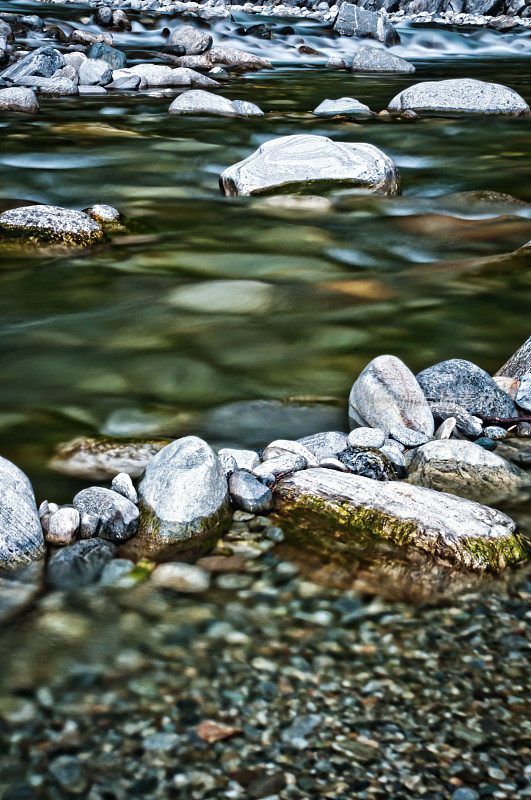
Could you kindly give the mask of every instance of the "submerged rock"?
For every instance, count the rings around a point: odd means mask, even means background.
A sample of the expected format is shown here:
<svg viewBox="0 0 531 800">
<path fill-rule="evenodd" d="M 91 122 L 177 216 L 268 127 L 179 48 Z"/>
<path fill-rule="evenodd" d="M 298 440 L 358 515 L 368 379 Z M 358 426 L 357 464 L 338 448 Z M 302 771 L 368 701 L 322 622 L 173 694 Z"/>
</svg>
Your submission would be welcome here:
<svg viewBox="0 0 531 800">
<path fill-rule="evenodd" d="M 46 205 L 22 206 L 9 210 L 0 215 L 0 236 L 11 237 L 54 244 L 65 244 L 79 246 L 89 246 L 105 240 L 104 234 L 100 225 L 86 214 L 78 210 Z"/>
<path fill-rule="evenodd" d="M 30 481 L 22 471 L 7 459 L 0 457 L 0 573 L 14 572 L 40 561 L 44 558 L 44 539 L 33 490 Z"/>
<path fill-rule="evenodd" d="M 222 116 L 250 116 L 259 115 L 263 113 L 258 107 L 251 103 L 247 103 L 242 101 L 232 101 L 224 97 L 202 90 L 191 90 L 183 93 L 176 98 L 169 107 L 169 114 L 206 114 Z"/>
<path fill-rule="evenodd" d="M 366 116 L 371 114 L 370 108 L 366 105 L 351 97 L 343 97 L 338 99 L 327 99 L 323 101 L 316 107 L 312 113 L 317 116 L 321 116 L 325 117 L 338 115 L 349 116 Z"/>
<path fill-rule="evenodd" d="M 430 81 L 416 84 L 402 91 L 391 100 L 388 107 L 388 111 L 401 111 L 405 110 L 428 111 L 473 112 L 475 113 L 519 115 L 530 111 L 529 106 L 517 92 L 500 84 L 490 83 L 468 78 L 437 81 Z"/>
<path fill-rule="evenodd" d="M 155 454 L 168 444 L 169 440 L 148 441 L 120 439 L 80 437 L 58 445 L 50 462 L 50 468 L 65 475 L 90 480 L 102 480 L 111 479 L 117 474 L 123 472 L 132 477 L 139 477 Z"/>
<path fill-rule="evenodd" d="M 196 550 L 213 538 L 220 535 L 230 522 L 229 499 L 227 481 L 221 464 L 217 456 L 206 442 L 195 436 L 188 436 L 175 441 L 161 450 L 149 463 L 139 487 L 140 526 L 138 534 L 124 546 L 123 553 L 127 557 L 148 557 L 158 560 L 170 557 L 177 552 L 185 550 Z"/>
<path fill-rule="evenodd" d="M 98 579 L 106 563 L 112 559 L 116 552 L 116 546 L 111 542 L 96 537 L 88 540 L 76 542 L 72 545 L 63 549 L 52 555 L 47 565 L 47 578 L 52 587 L 61 590 L 73 589 L 90 584 Z"/>
<path fill-rule="evenodd" d="M 397 195 L 400 191 L 400 175 L 392 160 L 372 144 L 336 142 L 326 137 L 305 134 L 274 138 L 264 143 L 250 156 L 226 169 L 220 176 L 220 186 L 227 196 L 256 194 L 283 186 L 312 183 L 319 181 L 352 183 L 386 195 Z"/>
<path fill-rule="evenodd" d="M 238 71 L 249 71 L 265 69 L 272 69 L 271 62 L 265 58 L 232 47 L 222 46 L 214 46 L 208 52 L 208 56 L 212 64 L 227 66 Z"/>
<path fill-rule="evenodd" d="M 400 43 L 400 38 L 397 32 L 386 16 L 375 13 L 346 0 L 340 6 L 334 25 L 334 30 L 343 35 L 374 39 L 390 46 Z"/>
<path fill-rule="evenodd" d="M 427 401 L 414 375 L 400 359 L 391 355 L 383 355 L 374 359 L 366 366 L 353 385 L 349 399 L 349 415 L 352 427 L 361 426 L 380 428 L 386 435 L 394 426 L 405 427 L 432 436 L 434 431 L 434 420 Z"/>
<path fill-rule="evenodd" d="M 38 102 L 34 92 L 31 88 L 23 87 L 9 87 L 0 90 L 0 111 L 8 111 L 28 113 L 37 113 L 39 109 Z"/>
<path fill-rule="evenodd" d="M 35 562 L 28 567 L 13 573 L 5 573 L 0 570 L 0 623 L 5 623 L 26 608 L 35 598 L 41 589 L 44 561 Z"/>
<path fill-rule="evenodd" d="M 511 378 L 521 379 L 526 374 L 531 372 L 531 335 L 524 343 L 509 359 L 498 371 L 495 375 Z"/>
<path fill-rule="evenodd" d="M 355 72 L 399 73 L 411 73 L 415 72 L 415 66 L 404 59 L 382 48 L 369 45 L 362 45 L 357 52 L 354 57 L 351 68 Z"/>
<path fill-rule="evenodd" d="M 496 571 L 523 560 L 528 552 L 523 539 L 517 534 L 515 522 L 501 512 L 455 496 L 400 482 L 376 482 L 367 478 L 324 469 L 310 469 L 298 473 L 281 481 L 274 489 L 276 517 L 285 533 L 296 537 L 310 548 L 328 552 L 336 550 L 371 551 L 384 546 L 398 546 L 415 558 L 419 551 L 429 557 L 452 562 L 467 569 Z"/>
<path fill-rule="evenodd" d="M 429 401 L 437 403 L 444 402 L 453 402 L 461 406 L 471 414 L 489 415 L 503 417 L 511 417 L 516 416 L 516 408 L 513 400 L 504 392 L 500 389 L 490 375 L 472 362 L 462 359 L 451 359 L 432 366 L 418 373 L 417 380 Z M 451 416 L 457 416 L 452 412 Z"/>
<path fill-rule="evenodd" d="M 513 495 L 530 483 L 530 479 L 522 470 L 506 461 L 498 455 L 470 441 L 453 439 L 430 442 L 416 449 L 410 463 L 408 480 L 414 484 L 445 492 L 450 492 L 472 500 L 488 503 L 497 502 Z"/>
</svg>

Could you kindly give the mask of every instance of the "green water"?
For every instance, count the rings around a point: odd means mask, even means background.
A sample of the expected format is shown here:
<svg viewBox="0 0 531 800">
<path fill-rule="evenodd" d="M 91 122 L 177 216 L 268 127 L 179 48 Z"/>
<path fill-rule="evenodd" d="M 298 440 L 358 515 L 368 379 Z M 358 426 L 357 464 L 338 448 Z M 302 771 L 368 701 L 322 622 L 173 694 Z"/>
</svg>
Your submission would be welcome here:
<svg viewBox="0 0 531 800">
<path fill-rule="evenodd" d="M 314 118 L 309 112 L 323 99 L 352 95 L 378 112 L 412 80 L 407 76 L 356 76 L 314 68 L 292 67 L 247 76 L 222 87 L 223 95 L 259 102 L 266 116 L 247 119 L 181 118 L 166 114 L 173 94 L 42 99 L 37 117 L 4 114 L 0 122 L 0 209 L 31 201 L 83 208 L 98 202 L 112 204 L 133 221 L 133 232 L 102 248 L 58 254 L 2 251 L 0 279 L 0 450 L 29 473 L 40 497 L 69 501 L 73 484 L 50 471 L 46 463 L 56 443 L 74 436 L 108 430 L 111 414 L 203 412 L 232 401 L 310 396 L 346 398 L 354 378 L 372 356 L 389 351 L 399 356 L 415 371 L 444 358 L 465 357 L 493 372 L 529 334 L 529 263 L 504 266 L 489 258 L 515 250 L 531 238 L 530 206 L 476 205 L 448 194 L 484 190 L 507 193 L 531 203 L 530 119 L 463 116 L 433 118 L 412 122 L 375 119 L 362 123 Z M 395 159 L 403 178 L 403 196 L 395 199 L 360 196 L 343 189 L 325 193 L 334 202 L 328 213 L 267 212 L 252 198 L 226 199 L 218 188 L 218 174 L 271 137 L 304 132 L 325 135 L 341 141 L 371 141 Z M 531 101 L 527 59 L 434 61 L 417 64 L 416 80 L 466 75 L 505 82 Z M 211 281 L 260 281 L 227 285 L 221 309 Z"/>
</svg>

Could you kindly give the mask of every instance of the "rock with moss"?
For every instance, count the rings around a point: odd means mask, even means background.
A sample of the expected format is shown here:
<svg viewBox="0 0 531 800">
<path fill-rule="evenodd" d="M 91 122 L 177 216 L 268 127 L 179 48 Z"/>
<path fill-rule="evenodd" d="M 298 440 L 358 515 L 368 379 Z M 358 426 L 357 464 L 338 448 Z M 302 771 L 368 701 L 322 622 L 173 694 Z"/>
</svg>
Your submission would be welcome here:
<svg viewBox="0 0 531 800">
<path fill-rule="evenodd" d="M 497 454 L 467 440 L 449 439 L 429 442 L 417 448 L 409 466 L 409 481 L 414 484 L 441 491 L 454 493 L 466 498 L 486 503 L 497 502 L 510 497 L 531 484 L 526 473 Z"/>
<path fill-rule="evenodd" d="M 68 476 L 90 480 L 108 480 L 120 473 L 125 473 L 134 478 L 140 476 L 150 461 L 170 440 L 117 439 L 106 437 L 78 437 L 72 440 L 58 445 L 49 465 L 54 470 Z"/>
<path fill-rule="evenodd" d="M 78 210 L 46 205 L 21 206 L 7 211 L 0 215 L 0 238 L 13 238 L 25 241 L 31 240 L 37 243 L 79 246 L 90 246 L 101 242 L 105 239 L 105 235 L 100 225 L 83 212 Z"/>
<path fill-rule="evenodd" d="M 299 472 L 279 482 L 274 489 L 275 516 L 285 533 L 311 549 L 327 553 L 346 552 L 367 555 L 382 551 L 396 550 L 403 557 L 409 554 L 416 560 L 420 555 L 454 564 L 464 569 L 497 571 L 523 561 L 528 554 L 526 544 L 517 531 L 515 523 L 504 513 L 462 498 L 401 482 L 377 482 L 364 477 L 318 468 Z"/>
<path fill-rule="evenodd" d="M 168 560 L 179 552 L 200 550 L 217 537 L 228 527 L 231 518 L 227 480 L 220 459 L 205 441 L 195 436 L 188 436 L 179 439 L 162 449 L 150 462 L 139 486 L 140 524 L 138 534 L 122 547 L 122 554 L 135 559 L 146 557 L 156 560 Z"/>
</svg>

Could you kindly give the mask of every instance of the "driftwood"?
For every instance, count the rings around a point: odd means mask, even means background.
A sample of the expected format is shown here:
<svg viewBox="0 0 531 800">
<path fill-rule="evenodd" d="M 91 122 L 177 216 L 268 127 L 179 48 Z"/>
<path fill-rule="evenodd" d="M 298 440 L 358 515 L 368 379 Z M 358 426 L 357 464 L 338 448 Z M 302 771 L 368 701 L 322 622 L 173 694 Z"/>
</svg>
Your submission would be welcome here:
<svg viewBox="0 0 531 800">
<path fill-rule="evenodd" d="M 502 427 L 511 427 L 523 422 L 531 423 L 531 415 L 516 417 L 511 417 L 507 418 L 503 417 L 489 416 L 476 413 L 473 415 L 476 416 L 484 422 L 490 425 L 498 425 Z"/>
</svg>

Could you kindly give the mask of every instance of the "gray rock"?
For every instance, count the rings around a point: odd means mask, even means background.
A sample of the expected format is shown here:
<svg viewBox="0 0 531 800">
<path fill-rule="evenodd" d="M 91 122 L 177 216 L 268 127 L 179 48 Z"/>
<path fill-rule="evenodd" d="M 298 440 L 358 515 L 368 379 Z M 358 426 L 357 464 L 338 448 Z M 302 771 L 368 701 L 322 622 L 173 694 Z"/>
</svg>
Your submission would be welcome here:
<svg viewBox="0 0 531 800">
<path fill-rule="evenodd" d="M 531 336 L 524 343 L 498 371 L 495 375 L 511 378 L 521 379 L 526 374 L 531 372 Z"/>
<path fill-rule="evenodd" d="M 237 112 L 241 116 L 263 116 L 264 112 L 255 104 L 248 101 L 238 100 L 234 100 L 233 105 Z"/>
<path fill-rule="evenodd" d="M 137 492 L 133 484 L 130 476 L 126 473 L 120 473 L 113 478 L 111 485 L 112 490 L 123 496 L 135 505 L 138 501 L 138 497 Z"/>
<path fill-rule="evenodd" d="M 117 221 L 120 216 L 120 212 L 115 208 L 109 205 L 103 204 L 96 204 L 85 210 L 86 214 L 98 222 L 108 223 Z"/>
<path fill-rule="evenodd" d="M 148 64 L 139 64 L 122 71 L 133 75 L 137 75 L 144 81 L 148 87 L 179 87 L 188 86 L 204 88 L 211 88 L 219 86 L 217 82 L 191 69 L 185 68 L 172 68 L 166 65 Z"/>
<path fill-rule="evenodd" d="M 0 111 L 11 111 L 27 113 L 37 113 L 39 109 L 38 101 L 32 89 L 24 87 L 9 87 L 0 90 Z"/>
<path fill-rule="evenodd" d="M 314 434 L 298 439 L 298 441 L 308 449 L 317 459 L 336 458 L 347 446 L 347 434 L 339 431 L 328 431 Z"/>
<path fill-rule="evenodd" d="M 0 235 L 26 239 L 35 238 L 46 242 L 86 246 L 94 244 L 102 240 L 104 236 L 102 229 L 97 223 L 81 211 L 54 206 L 42 205 L 20 207 L 6 211 L 0 215 Z"/>
<path fill-rule="evenodd" d="M 80 794 L 84 792 L 88 785 L 82 762 L 76 757 L 67 755 L 63 755 L 57 757 L 51 761 L 49 769 L 50 773 L 65 791 L 70 794 Z"/>
<path fill-rule="evenodd" d="M 35 15 L 24 15 L 18 19 L 18 24 L 22 25 L 30 30 L 38 31 L 43 30 L 44 26 L 44 22 L 39 16 Z"/>
<path fill-rule="evenodd" d="M 327 99 L 323 101 L 316 107 L 312 113 L 317 116 L 325 117 L 338 115 L 349 116 L 366 116 L 372 114 L 368 106 L 351 97 L 343 97 L 338 99 Z"/>
<path fill-rule="evenodd" d="M 165 49 L 172 51 L 177 47 L 178 55 L 184 54 L 187 55 L 198 55 L 203 53 L 211 48 L 213 41 L 211 36 L 195 28 L 191 25 L 180 25 L 171 32 L 165 43 Z"/>
<path fill-rule="evenodd" d="M 128 543 L 122 554 L 134 557 L 145 556 L 161 560 L 179 551 L 195 549 L 221 534 L 228 525 L 230 518 L 227 481 L 218 457 L 206 442 L 195 436 L 188 436 L 175 441 L 161 450 L 149 463 L 139 487 L 141 521 L 138 535 Z"/>
<path fill-rule="evenodd" d="M 81 85 L 96 85 L 105 86 L 112 81 L 112 69 L 106 61 L 89 58 L 82 63 L 79 69 L 79 81 Z"/>
<path fill-rule="evenodd" d="M 231 475 L 229 479 L 229 490 L 232 501 L 236 508 L 256 514 L 267 513 L 272 509 L 273 501 L 271 490 L 257 479 L 255 476 L 246 471 L 238 470 Z"/>
<path fill-rule="evenodd" d="M 383 355 L 374 359 L 364 369 L 353 385 L 349 399 L 349 415 L 352 427 L 363 426 L 379 428 L 387 434 L 394 426 L 404 426 L 432 437 L 434 430 L 434 420 L 426 399 L 414 375 L 401 360 L 391 355 Z"/>
<path fill-rule="evenodd" d="M 78 510 L 81 517 L 81 527 L 88 531 L 92 532 L 96 523 L 95 533 L 101 538 L 115 542 L 126 541 L 137 533 L 139 522 L 139 511 L 133 502 L 117 492 L 101 487 L 90 487 L 77 493 L 73 500 L 74 508 Z"/>
<path fill-rule="evenodd" d="M 72 544 L 76 537 L 80 524 L 80 513 L 74 508 L 64 507 L 51 514 L 48 521 L 45 536 L 47 543 L 58 546 L 62 546 Z"/>
<path fill-rule="evenodd" d="M 78 93 L 78 86 L 77 79 L 73 80 L 63 77 L 41 78 L 35 78 L 29 77 L 20 79 L 20 83 L 32 88 L 35 91 L 43 95 L 56 96 L 76 96 Z"/>
<path fill-rule="evenodd" d="M 314 730 L 322 721 L 323 717 L 317 714 L 297 716 L 290 725 L 282 731 L 281 736 L 282 741 L 297 749 L 302 750 L 306 749 L 309 745 L 312 739 L 311 735 Z"/>
<path fill-rule="evenodd" d="M 416 72 L 413 64 L 383 48 L 367 45 L 362 45 L 356 53 L 351 66 L 352 71 L 356 72 L 377 73 L 399 73 L 404 74 Z"/>
<path fill-rule="evenodd" d="M 218 457 L 222 466 L 225 477 L 228 479 L 232 473 L 236 472 L 238 468 L 235 458 L 232 456 L 228 450 L 220 450 L 218 453 Z"/>
<path fill-rule="evenodd" d="M 397 478 L 405 478 L 407 474 L 406 469 L 406 459 L 402 451 L 397 446 L 398 443 L 388 439 L 385 444 L 380 448 L 380 452 L 387 457 L 395 471 Z"/>
<path fill-rule="evenodd" d="M 12 573 L 0 571 L 0 623 L 4 624 L 25 609 L 36 597 L 41 589 L 44 560 L 34 562 L 27 567 Z"/>
<path fill-rule="evenodd" d="M 334 24 L 334 30 L 343 35 L 374 39 L 383 43 L 388 46 L 396 45 L 401 41 L 397 32 L 386 16 L 382 14 L 377 14 L 345 0 L 341 5 Z"/>
<path fill-rule="evenodd" d="M 385 432 L 380 429 L 368 427 L 360 427 L 352 430 L 348 436 L 348 444 L 350 447 L 373 448 L 379 448 L 383 446 L 386 438 Z"/>
<path fill-rule="evenodd" d="M 439 440 L 450 439 L 456 427 L 456 422 L 457 422 L 455 417 L 447 417 L 440 425 L 435 432 L 435 438 Z"/>
<path fill-rule="evenodd" d="M 492 378 L 481 368 L 469 361 L 462 359 L 452 359 L 437 364 L 422 371 L 417 375 L 417 379 L 427 399 L 432 403 L 449 402 L 456 403 L 472 414 L 487 415 L 506 417 L 516 416 L 516 408 L 513 400 L 499 388 Z"/>
<path fill-rule="evenodd" d="M 531 443 L 524 440 L 511 438 L 498 443 L 496 450 L 496 454 L 505 459 L 525 469 L 531 469 Z"/>
<path fill-rule="evenodd" d="M 330 69 L 346 69 L 348 66 L 347 62 L 342 58 L 338 56 L 331 56 L 326 63 L 326 67 Z"/>
<path fill-rule="evenodd" d="M 455 419 L 455 424 L 452 429 L 456 427 L 464 434 L 471 437 L 476 437 L 480 435 L 482 430 L 483 424 L 479 418 L 469 413 L 464 407 L 453 402 L 446 401 L 446 402 L 429 403 L 430 407 L 435 420 L 443 422 L 449 418 Z"/>
<path fill-rule="evenodd" d="M 302 457 L 308 466 L 317 466 L 318 461 L 311 451 L 298 441 L 282 439 L 278 439 L 270 443 L 265 449 L 262 454 L 262 461 L 264 462 L 282 456 L 287 453 Z"/>
<path fill-rule="evenodd" d="M 55 72 L 65 66 L 66 62 L 61 52 L 57 49 L 49 46 L 45 46 L 32 51 L 0 73 L 0 78 L 10 83 L 18 84 L 21 78 L 34 77 L 40 77 L 49 78 L 53 76 Z"/>
<path fill-rule="evenodd" d="M 113 70 L 125 68 L 127 61 L 126 54 L 122 51 L 110 46 L 107 44 L 102 42 L 93 44 L 88 51 L 88 59 L 100 60 L 106 62 L 111 68 Z"/>
<path fill-rule="evenodd" d="M 227 66 L 237 71 L 251 71 L 265 69 L 272 69 L 272 65 L 270 61 L 260 56 L 240 50 L 236 48 L 224 46 L 214 46 L 208 52 L 208 56 L 212 64 Z"/>
<path fill-rule="evenodd" d="M 422 432 L 415 431 L 403 426 L 394 426 L 389 431 L 389 436 L 406 447 L 411 448 L 427 443 L 432 437 L 429 436 Z"/>
<path fill-rule="evenodd" d="M 95 17 L 94 21 L 99 25 L 103 27 L 110 27 L 112 24 L 112 8 L 109 6 L 101 6 L 96 9 L 95 13 Z"/>
<path fill-rule="evenodd" d="M 13 572 L 44 559 L 44 543 L 42 530 L 31 483 L 24 473 L 7 459 L 0 457 L 0 573 Z"/>
<path fill-rule="evenodd" d="M 349 470 L 347 466 L 337 458 L 330 457 L 326 457 L 321 459 L 319 463 L 319 467 L 338 470 L 344 472 L 348 472 Z"/>
<path fill-rule="evenodd" d="M 219 450 L 218 455 L 222 464 L 226 465 L 227 460 L 231 459 L 234 463 L 235 467 L 232 471 L 239 470 L 243 470 L 252 471 L 259 463 L 258 453 L 255 450 L 230 448 L 223 448 Z"/>
<path fill-rule="evenodd" d="M 449 560 L 466 569 L 483 570 L 488 569 L 497 570 L 524 560 L 527 550 L 524 541 L 517 535 L 515 522 L 501 512 L 455 496 L 396 481 L 378 482 L 359 476 L 319 468 L 299 472 L 277 484 L 274 491 L 276 514 L 286 534 L 296 538 L 308 548 L 328 551 L 338 547 L 343 551 L 350 549 L 356 552 L 392 543 L 416 560 L 419 552 L 445 561 Z"/>
<path fill-rule="evenodd" d="M 388 111 L 395 111 L 411 110 L 418 111 L 436 111 L 467 112 L 493 114 L 506 114 L 517 115 L 529 112 L 529 105 L 513 90 L 500 84 L 490 83 L 468 78 L 463 78 L 419 83 L 407 88 L 394 97 L 389 104 Z"/>
<path fill-rule="evenodd" d="M 78 74 L 81 65 L 88 59 L 84 52 L 72 51 L 64 54 L 64 59 L 66 63 L 66 66 L 70 66 L 74 68 Z"/>
<path fill-rule="evenodd" d="M 417 448 L 410 464 L 409 481 L 414 484 L 445 492 L 449 492 L 474 500 L 490 503 L 505 499 L 516 493 L 529 483 L 529 479 L 523 471 L 506 461 L 498 455 L 468 441 L 452 439 L 430 442 Z"/>
<path fill-rule="evenodd" d="M 79 541 L 70 546 L 63 549 L 52 555 L 47 564 L 47 578 L 53 588 L 64 590 L 73 589 L 90 584 L 98 579 L 106 563 L 112 559 L 116 551 L 116 546 L 111 542 L 96 537 L 85 541 Z"/>
<path fill-rule="evenodd" d="M 173 562 L 160 565 L 156 567 L 151 576 L 151 584 L 158 588 L 165 588 L 188 594 L 195 594 L 204 592 L 209 588 L 211 576 L 208 571 L 200 567 L 184 563 Z"/>
<path fill-rule="evenodd" d="M 346 465 L 351 473 L 369 478 L 376 481 L 396 480 L 397 475 L 388 458 L 386 453 L 376 449 L 365 449 L 350 446 L 338 456 L 339 460 Z M 401 453 L 397 454 L 401 457 Z"/>
<path fill-rule="evenodd" d="M 94 84 L 92 85 L 79 85 L 78 90 L 79 95 L 100 95 L 107 94 L 106 88 L 99 85 Z"/>
<path fill-rule="evenodd" d="M 206 114 L 222 116 L 244 116 L 262 114 L 261 110 L 252 104 L 241 101 L 231 101 L 221 96 L 202 90 L 192 90 L 181 93 L 172 103 L 169 108 L 169 114 Z"/>
<path fill-rule="evenodd" d="M 483 431 L 483 435 L 496 441 L 501 440 L 507 438 L 508 434 L 507 430 L 499 426 L 487 426 Z"/>
<path fill-rule="evenodd" d="M 531 371 L 521 377 L 520 385 L 516 394 L 516 404 L 526 411 L 531 412 Z"/>
<path fill-rule="evenodd" d="M 168 440 L 150 441 L 129 441 L 122 439 L 79 437 L 58 446 L 50 462 L 51 469 L 66 475 L 87 480 L 111 480 L 117 473 L 124 472 L 133 477 L 139 477 L 156 453 L 168 444 Z"/>
<path fill-rule="evenodd" d="M 396 167 L 388 156 L 371 144 L 336 142 L 324 136 L 303 134 L 275 138 L 264 143 L 250 156 L 226 169 L 220 176 L 220 185 L 225 194 L 230 196 L 254 194 L 279 187 L 319 181 L 344 182 L 359 185 L 384 194 L 395 195 L 400 192 L 400 176 Z"/>
<path fill-rule="evenodd" d="M 307 466 L 306 460 L 303 456 L 287 452 L 282 455 L 270 459 L 258 465 L 253 471 L 254 475 L 265 482 L 269 483 L 268 476 L 272 475 L 275 481 L 296 471 L 303 469 Z"/>
<path fill-rule="evenodd" d="M 99 584 L 110 586 L 115 585 L 128 576 L 129 576 L 135 567 L 133 560 L 118 558 L 116 558 L 106 563 L 100 575 L 99 580 Z"/>
<path fill-rule="evenodd" d="M 56 81 L 60 79 L 66 79 L 78 85 L 79 79 L 78 70 L 73 66 L 68 64 L 56 72 L 52 79 L 47 79 L 50 81 Z"/>
<path fill-rule="evenodd" d="M 126 75 L 114 79 L 111 83 L 107 84 L 107 89 L 135 90 L 139 88 L 141 81 L 140 76 L 136 75 Z"/>
</svg>

